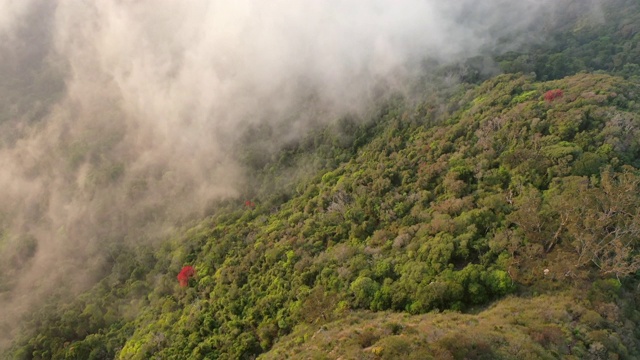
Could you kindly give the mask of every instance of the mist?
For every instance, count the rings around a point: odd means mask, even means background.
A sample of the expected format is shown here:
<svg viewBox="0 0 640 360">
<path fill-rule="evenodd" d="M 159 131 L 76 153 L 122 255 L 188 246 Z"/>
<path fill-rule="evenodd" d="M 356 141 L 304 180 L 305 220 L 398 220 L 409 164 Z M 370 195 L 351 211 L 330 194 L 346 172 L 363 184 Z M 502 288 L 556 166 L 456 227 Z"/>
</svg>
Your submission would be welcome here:
<svg viewBox="0 0 640 360">
<path fill-rule="evenodd" d="M 572 1 L 523 0 L 461 1 L 410 0 L 294 1 L 205 0 L 99 1 L 0 0 L 0 225 L 0 332 L 10 340 L 24 315 L 60 286 L 70 293 L 81 291 L 96 282 L 96 271 L 107 262 L 109 244 L 147 243 L 165 237 L 184 221 L 202 216 L 213 201 L 240 198 L 247 176 L 237 153 L 244 132 L 252 126 L 267 124 L 283 131 L 269 148 L 274 152 L 293 139 L 302 138 L 314 124 L 327 124 L 346 114 L 365 114 L 384 93 L 409 93 L 425 58 L 450 63 L 543 40 L 540 30 L 552 20 L 557 6 L 576 6 Z"/>
</svg>

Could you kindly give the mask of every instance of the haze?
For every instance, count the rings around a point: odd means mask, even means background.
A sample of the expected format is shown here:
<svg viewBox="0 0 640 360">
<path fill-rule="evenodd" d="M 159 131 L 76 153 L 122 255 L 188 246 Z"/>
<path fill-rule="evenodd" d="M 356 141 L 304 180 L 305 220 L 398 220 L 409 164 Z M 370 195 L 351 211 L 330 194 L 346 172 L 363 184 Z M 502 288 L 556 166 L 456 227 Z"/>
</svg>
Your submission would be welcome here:
<svg viewBox="0 0 640 360">
<path fill-rule="evenodd" d="M 392 0 L 310 1 L 175 1 L 165 0 L 131 1 L 54 1 L 0 0 L 0 205 L 0 334 L 8 334 L 3 343 L 12 337 L 23 314 L 60 286 L 75 294 L 96 281 L 96 270 L 106 261 L 110 244 L 146 242 L 165 237 L 184 220 L 198 218 L 215 200 L 239 198 L 246 178 L 237 153 L 244 130 L 253 125 L 268 124 L 282 131 L 268 149 L 276 152 L 282 145 L 305 134 L 313 124 L 332 122 L 346 114 L 365 114 L 379 96 L 395 92 L 408 94 L 425 58 L 451 63 L 492 51 L 503 51 L 542 39 L 536 30 L 553 19 L 555 6 L 577 6 L 574 1 L 509 0 L 477 1 Z"/>
</svg>

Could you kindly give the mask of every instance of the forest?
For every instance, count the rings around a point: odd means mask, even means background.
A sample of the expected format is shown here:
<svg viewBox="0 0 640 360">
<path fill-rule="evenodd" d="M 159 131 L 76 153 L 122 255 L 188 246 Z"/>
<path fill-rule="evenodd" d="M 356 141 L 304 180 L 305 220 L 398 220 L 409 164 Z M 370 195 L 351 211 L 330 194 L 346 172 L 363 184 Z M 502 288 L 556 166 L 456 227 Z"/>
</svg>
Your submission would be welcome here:
<svg viewBox="0 0 640 360">
<path fill-rule="evenodd" d="M 24 316 L 18 334 L 5 351 L 8 359 L 640 359 L 640 6 L 637 1 L 618 0 L 604 4 L 599 22 L 564 9 L 574 17 L 545 29 L 545 40 L 497 53 L 488 52 L 453 64 L 425 60 L 422 75 L 413 79 L 414 94 L 392 93 L 363 115 L 345 115 L 313 127 L 307 133 L 271 153 L 266 147 L 279 135 L 277 125 L 253 124 L 246 129 L 234 150 L 248 174 L 239 194 L 209 203 L 206 217 L 183 220 L 167 235 L 155 242 L 110 242 L 99 250 L 109 254 L 94 284 L 72 295 L 60 287 Z M 15 286 L 16 274 L 7 270 L 0 274 L 0 291 Z M 99 181 L 113 187 L 123 179 L 117 166 Z M 36 250 L 27 243 L 21 250 L 24 259 Z M 487 60 L 495 64 L 494 70 L 485 72 Z"/>
</svg>

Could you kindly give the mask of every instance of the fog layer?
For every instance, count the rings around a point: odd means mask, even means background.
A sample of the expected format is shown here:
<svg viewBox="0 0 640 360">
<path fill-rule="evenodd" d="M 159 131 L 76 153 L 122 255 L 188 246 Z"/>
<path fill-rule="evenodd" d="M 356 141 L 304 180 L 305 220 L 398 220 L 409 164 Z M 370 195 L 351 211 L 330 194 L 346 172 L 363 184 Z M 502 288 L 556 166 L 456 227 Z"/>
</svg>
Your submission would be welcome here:
<svg viewBox="0 0 640 360">
<path fill-rule="evenodd" d="M 110 245 L 125 242 L 132 244 L 164 236 L 182 220 L 197 217 L 215 200 L 237 198 L 246 178 L 237 157 L 238 141 L 249 126 L 260 124 L 288 124 L 271 148 L 276 151 L 281 144 L 304 135 L 312 124 L 334 121 L 340 115 L 365 113 L 382 92 L 408 92 L 426 57 L 446 63 L 540 39 L 536 31 L 553 19 L 555 6 L 566 6 L 571 1 L 511 0 L 473 1 L 405 0 L 297 1 L 199 0 L 97 1 L 0 0 L 0 271 L 0 333 L 12 334 L 24 313 L 61 285 L 73 293 L 95 282 L 95 271 L 108 260 Z"/>
</svg>

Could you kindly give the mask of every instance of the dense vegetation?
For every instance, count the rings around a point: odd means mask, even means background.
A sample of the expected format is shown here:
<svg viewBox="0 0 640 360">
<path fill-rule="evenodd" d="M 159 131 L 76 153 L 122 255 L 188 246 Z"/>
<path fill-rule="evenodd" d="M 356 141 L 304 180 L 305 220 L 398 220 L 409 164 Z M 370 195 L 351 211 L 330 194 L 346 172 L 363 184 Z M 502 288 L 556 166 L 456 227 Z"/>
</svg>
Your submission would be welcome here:
<svg viewBox="0 0 640 360">
<path fill-rule="evenodd" d="M 622 1 L 617 13 L 606 13 L 613 19 L 560 32 L 554 44 L 498 56 L 504 74 L 482 81 L 480 76 L 451 88 L 427 92 L 417 101 L 393 97 L 364 123 L 348 117 L 321 128 L 272 157 L 264 156 L 258 144 L 243 151 L 242 160 L 253 169 L 254 187 L 245 190 L 246 198 L 217 204 L 214 215 L 188 227 L 158 247 L 114 245 L 108 275 L 93 288 L 70 302 L 53 300 L 33 314 L 8 357 L 20 359 L 64 359 L 275 358 L 363 358 L 506 359 L 591 358 L 630 359 L 640 357 L 640 93 L 637 50 L 640 37 L 637 4 Z M 186 264 L 194 267 L 196 273 L 183 288 L 175 277 Z M 290 176 L 304 162 L 314 171 L 306 176 Z"/>
<path fill-rule="evenodd" d="M 640 86 L 606 75 L 583 74 L 552 82 L 536 83 L 520 75 L 502 75 L 460 95 L 453 104 L 464 104 L 444 124 L 433 123 L 428 103 L 411 111 L 399 103 L 391 104 L 381 115 L 376 135 L 347 162 L 299 184 L 292 199 L 256 201 L 256 208 L 233 205 L 155 251 L 140 249 L 133 253 L 124 250 L 116 260 L 111 274 L 90 292 L 52 314 L 46 309 L 33 320 L 42 322 L 40 333 L 17 351 L 40 359 L 55 356 L 74 358 L 147 358 L 153 354 L 161 358 L 247 357 L 270 349 L 279 337 L 292 331 L 297 325 L 330 322 L 358 309 L 403 311 L 415 315 L 438 309 L 466 310 L 512 292 L 587 291 L 590 279 L 606 289 L 606 297 L 581 306 L 576 319 L 585 314 L 599 319 L 593 329 L 614 337 L 616 347 L 585 338 L 579 342 L 563 336 L 562 327 L 552 331 L 564 354 L 575 354 L 595 346 L 620 355 L 636 354 L 638 334 L 624 337 L 621 328 L 633 329 L 640 319 L 632 298 L 623 296 L 636 279 L 639 222 L 638 163 L 640 121 L 637 102 Z M 180 288 L 175 278 L 183 264 L 192 264 L 198 273 L 187 289 Z M 545 90 L 563 88 L 564 96 L 549 103 L 542 98 Z M 612 314 L 594 313 L 601 306 Z M 609 301 L 624 299 L 620 306 Z"/>
</svg>

